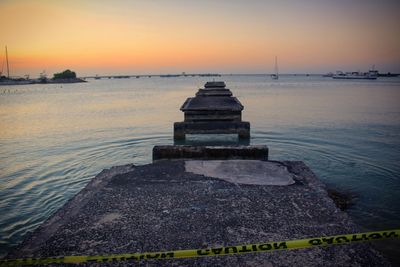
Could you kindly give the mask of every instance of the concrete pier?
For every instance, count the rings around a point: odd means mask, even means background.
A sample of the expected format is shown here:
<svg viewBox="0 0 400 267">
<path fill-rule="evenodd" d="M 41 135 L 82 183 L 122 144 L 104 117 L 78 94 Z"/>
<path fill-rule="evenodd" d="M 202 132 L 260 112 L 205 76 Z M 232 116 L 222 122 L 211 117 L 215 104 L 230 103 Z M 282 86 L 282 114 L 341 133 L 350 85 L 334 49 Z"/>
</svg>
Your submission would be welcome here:
<svg viewBox="0 0 400 267">
<path fill-rule="evenodd" d="M 166 160 L 142 166 L 127 165 L 106 170 L 95 177 L 84 189 L 52 216 L 7 257 L 13 258 L 20 257 L 43 257 L 73 255 L 88 255 L 164 251 L 224 246 L 285 240 L 360 232 L 360 230 L 345 213 L 339 210 L 328 196 L 325 187 L 303 162 L 242 161 L 238 160 L 228 161 L 170 161 Z M 296 250 L 291 250 L 200 258 L 143 261 L 139 263 L 125 262 L 107 263 L 107 266 L 197 266 L 391 266 L 386 260 L 367 243 L 351 244 Z"/>
<path fill-rule="evenodd" d="M 227 134 L 238 133 L 239 138 L 246 139 L 250 138 L 250 123 L 248 122 L 188 122 L 174 122 L 174 139 L 185 139 L 186 134 Z"/>
<path fill-rule="evenodd" d="M 180 109 L 184 112 L 184 122 L 174 122 L 174 139 L 185 139 L 186 134 L 238 134 L 239 138 L 246 139 L 250 138 L 250 123 L 242 121 L 241 113 L 244 108 L 238 99 L 232 96 L 232 92 L 226 88 L 224 82 L 207 82 L 204 87 L 204 89 L 199 89 L 195 97 L 191 97 L 186 100 Z"/>
<path fill-rule="evenodd" d="M 153 149 L 153 161 L 165 159 L 192 159 L 212 160 L 231 159 L 254 160 L 268 160 L 268 146 L 199 146 L 186 146 L 182 145 L 180 146 L 155 146 Z"/>
</svg>

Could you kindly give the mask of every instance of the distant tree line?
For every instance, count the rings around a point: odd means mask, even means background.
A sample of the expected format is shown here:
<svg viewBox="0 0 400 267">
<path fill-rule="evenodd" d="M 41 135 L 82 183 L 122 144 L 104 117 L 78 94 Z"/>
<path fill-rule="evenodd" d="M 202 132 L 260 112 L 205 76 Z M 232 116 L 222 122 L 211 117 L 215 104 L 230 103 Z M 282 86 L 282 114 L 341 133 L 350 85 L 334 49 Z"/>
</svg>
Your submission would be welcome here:
<svg viewBox="0 0 400 267">
<path fill-rule="evenodd" d="M 55 73 L 53 77 L 53 79 L 75 79 L 76 77 L 76 73 L 68 69 L 64 71 L 59 73 Z"/>
</svg>

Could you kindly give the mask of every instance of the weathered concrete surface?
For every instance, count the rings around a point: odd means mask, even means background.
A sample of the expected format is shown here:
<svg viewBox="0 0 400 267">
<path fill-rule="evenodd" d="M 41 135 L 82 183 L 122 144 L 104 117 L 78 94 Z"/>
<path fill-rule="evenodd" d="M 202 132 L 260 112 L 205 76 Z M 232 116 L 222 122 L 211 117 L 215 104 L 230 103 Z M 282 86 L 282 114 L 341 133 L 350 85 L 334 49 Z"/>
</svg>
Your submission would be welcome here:
<svg viewBox="0 0 400 267">
<path fill-rule="evenodd" d="M 323 185 L 302 162 L 282 162 L 293 176 L 296 183 L 288 186 L 248 185 L 230 183 L 226 181 L 185 172 L 184 161 L 161 161 L 156 163 L 142 166 L 125 166 L 120 168 L 122 174 L 116 174 L 116 170 L 102 172 L 84 189 L 61 209 L 9 256 L 15 257 L 121 253 L 159 251 L 211 247 L 226 245 L 286 240 L 319 236 L 359 232 L 359 228 L 353 224 L 347 215 L 339 210 L 328 196 Z M 367 244 L 346 244 L 346 245 L 287 251 L 283 251 L 204 258 L 142 262 L 134 265 L 141 266 L 389 266 L 388 262 Z M 117 266 L 128 266 L 133 264 L 126 262 Z"/>
<path fill-rule="evenodd" d="M 181 108 L 182 111 L 186 111 L 209 110 L 219 110 L 238 111 L 242 111 L 244 107 L 242 105 L 236 97 L 228 96 L 221 96 L 215 97 L 207 96 L 201 96 L 203 97 L 197 96 L 199 97 L 192 97 L 187 99 L 184 103 Z"/>
<path fill-rule="evenodd" d="M 215 178 L 219 178 L 235 184 L 271 185 L 275 185 L 284 186 L 293 184 L 295 182 L 292 175 L 288 170 L 286 166 L 280 163 L 268 161 L 246 160 L 192 160 L 188 161 L 185 161 L 185 170 L 189 172 Z"/>
<path fill-rule="evenodd" d="M 225 82 L 223 81 L 208 81 L 210 82 L 206 82 L 205 87 L 206 88 L 225 88 L 226 86 Z"/>
<path fill-rule="evenodd" d="M 221 110 L 205 111 L 200 110 L 198 111 L 186 111 L 184 114 L 184 121 L 187 122 L 205 122 L 220 121 L 241 122 L 241 112 L 239 111 L 223 111 L 225 110 L 219 111 Z"/>
<path fill-rule="evenodd" d="M 211 122 L 174 122 L 174 139 L 185 139 L 186 134 L 238 134 L 238 138 L 249 139 L 250 137 L 250 122 L 241 122 L 219 121 L 215 121 Z"/>
<path fill-rule="evenodd" d="M 205 88 L 205 89 L 200 88 L 196 94 L 196 96 L 232 96 L 232 91 L 231 93 L 230 89 L 220 88 L 215 88 L 209 89 Z"/>
<path fill-rule="evenodd" d="M 238 134 L 239 138 L 246 139 L 250 138 L 250 122 L 242 122 L 242 118 L 241 113 L 244 107 L 236 97 L 233 97 L 231 91 L 225 88 L 225 82 L 207 82 L 204 89 L 199 89 L 195 97 L 187 98 L 180 110 L 184 112 L 184 122 L 174 122 L 174 140 L 185 139 L 186 134 Z"/>
<path fill-rule="evenodd" d="M 166 145 L 162 146 L 153 146 L 153 161 L 164 159 L 206 159 L 210 160 L 221 159 L 237 159 L 260 160 L 268 160 L 268 147 L 264 145 L 252 146 L 204 146 L 172 145 Z"/>
</svg>

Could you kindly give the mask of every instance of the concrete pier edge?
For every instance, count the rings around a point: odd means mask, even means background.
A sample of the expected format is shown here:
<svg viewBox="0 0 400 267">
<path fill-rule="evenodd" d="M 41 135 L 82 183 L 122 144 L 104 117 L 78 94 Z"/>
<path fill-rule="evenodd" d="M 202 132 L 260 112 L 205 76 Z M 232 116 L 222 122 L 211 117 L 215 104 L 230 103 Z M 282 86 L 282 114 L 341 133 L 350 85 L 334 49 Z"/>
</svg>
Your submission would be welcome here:
<svg viewBox="0 0 400 267">
<path fill-rule="evenodd" d="M 282 240 L 286 240 L 360 232 L 359 227 L 353 223 L 347 214 L 339 210 L 328 196 L 325 186 L 303 162 L 284 161 L 280 162 L 268 161 L 283 166 L 294 176 L 295 184 L 284 186 L 250 185 L 230 183 L 221 179 L 186 172 L 184 167 L 185 161 L 179 160 L 164 160 L 150 164 L 139 166 L 128 165 L 116 167 L 103 171 L 98 175 L 72 199 L 44 223 L 29 237 L 7 256 L 11 258 L 28 257 L 44 257 L 70 255 L 89 255 L 177 250 Z M 248 254 L 220 257 L 155 261 L 151 263 L 138 262 L 137 266 L 147 266 L 153 264 L 159 266 L 299 266 L 324 266 L 328 265 L 345 266 L 391 266 L 373 247 L 366 243 L 268 253 Z M 119 266 L 130 266 L 130 262 L 114 263 Z"/>
<path fill-rule="evenodd" d="M 197 159 L 210 160 L 223 159 L 264 160 L 268 160 L 268 147 L 263 145 L 254 146 L 201 146 L 179 145 L 164 145 L 160 146 L 154 146 L 152 154 L 153 154 L 153 161 L 165 159 Z"/>
</svg>

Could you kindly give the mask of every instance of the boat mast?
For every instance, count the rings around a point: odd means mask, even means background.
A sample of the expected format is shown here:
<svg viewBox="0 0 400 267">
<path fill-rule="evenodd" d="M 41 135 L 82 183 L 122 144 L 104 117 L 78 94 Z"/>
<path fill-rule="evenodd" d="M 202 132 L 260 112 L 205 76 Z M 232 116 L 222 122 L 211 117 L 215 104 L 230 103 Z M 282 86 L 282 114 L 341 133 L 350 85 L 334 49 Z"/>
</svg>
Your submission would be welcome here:
<svg viewBox="0 0 400 267">
<path fill-rule="evenodd" d="M 6 57 L 7 71 L 7 78 L 9 79 L 10 78 L 9 75 L 9 66 L 8 55 L 7 46 L 5 46 L 6 53 Z"/>
<path fill-rule="evenodd" d="M 277 56 L 275 56 L 275 73 L 277 77 L 278 75 L 278 69 Z"/>
</svg>

